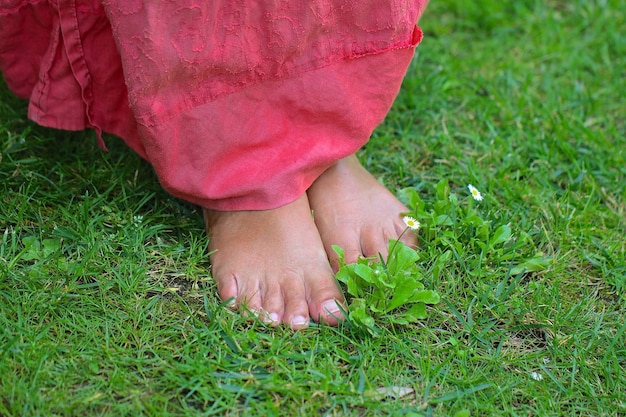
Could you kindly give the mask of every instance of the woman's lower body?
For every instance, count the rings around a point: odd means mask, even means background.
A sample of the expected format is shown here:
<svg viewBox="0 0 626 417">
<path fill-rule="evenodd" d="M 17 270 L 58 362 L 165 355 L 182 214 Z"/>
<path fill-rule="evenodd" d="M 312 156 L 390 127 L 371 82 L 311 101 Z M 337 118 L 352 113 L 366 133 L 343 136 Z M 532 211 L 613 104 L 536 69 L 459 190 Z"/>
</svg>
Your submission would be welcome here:
<svg viewBox="0 0 626 417">
<path fill-rule="evenodd" d="M 362 1 L 254 1 L 244 0 L 146 2 L 135 0 L 0 0 L 0 67 L 8 85 L 17 95 L 30 100 L 29 117 L 41 125 L 68 130 L 95 129 L 104 148 L 101 132 L 114 133 L 152 164 L 164 188 L 174 195 L 202 206 L 210 235 L 212 273 L 221 296 L 260 312 L 268 321 L 289 323 L 295 328 L 305 327 L 309 318 L 335 324 L 342 297 L 331 272 L 332 244 L 344 247 L 350 259 L 384 253 L 387 239 L 397 237 L 404 227 L 399 214 L 407 209 L 358 164 L 354 155 L 385 116 L 393 102 L 422 32 L 414 25 L 427 1 L 412 0 Z"/>
</svg>

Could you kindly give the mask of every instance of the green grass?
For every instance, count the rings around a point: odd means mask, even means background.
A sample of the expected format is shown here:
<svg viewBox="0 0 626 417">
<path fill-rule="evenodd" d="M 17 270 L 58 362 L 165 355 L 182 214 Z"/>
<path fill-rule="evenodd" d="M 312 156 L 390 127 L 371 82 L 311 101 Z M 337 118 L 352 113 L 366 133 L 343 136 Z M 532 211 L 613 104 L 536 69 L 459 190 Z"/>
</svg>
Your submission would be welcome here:
<svg viewBox="0 0 626 417">
<path fill-rule="evenodd" d="M 98 150 L 93 132 L 69 133 L 40 128 L 25 119 L 25 102 L 15 99 L 3 85 L 0 94 L 0 415 L 386 415 L 611 416 L 626 415 L 626 139 L 626 113 L 623 95 L 626 76 L 625 12 L 621 1 L 432 1 L 421 23 L 426 34 L 395 106 L 359 157 L 391 189 L 415 188 L 423 202 L 419 267 L 426 287 L 441 294 L 441 303 L 428 309 L 428 318 L 415 325 L 380 326 L 378 337 L 351 323 L 337 328 L 315 327 L 296 333 L 246 320 L 221 306 L 210 277 L 201 215 L 195 207 L 172 198 L 161 190 L 150 168 L 117 139 L 108 136 L 109 154 Z M 481 246 L 504 224 L 511 229 L 511 237 L 491 247 Z M 406 387 L 413 391 L 399 398 L 380 395 L 379 388 Z M 474 205 L 466 189 L 471 182 L 486 198 Z"/>
</svg>

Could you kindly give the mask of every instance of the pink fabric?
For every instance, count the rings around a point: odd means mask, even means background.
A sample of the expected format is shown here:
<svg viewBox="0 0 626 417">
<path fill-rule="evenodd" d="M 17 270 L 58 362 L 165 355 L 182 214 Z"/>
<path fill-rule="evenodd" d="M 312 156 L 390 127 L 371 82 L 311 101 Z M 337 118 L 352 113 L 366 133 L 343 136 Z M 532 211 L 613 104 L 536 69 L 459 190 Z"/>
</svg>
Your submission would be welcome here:
<svg viewBox="0 0 626 417">
<path fill-rule="evenodd" d="M 0 0 L 0 67 L 10 88 L 22 97 L 30 99 L 29 117 L 43 125 L 73 130 L 89 127 L 117 134 L 153 165 L 163 186 L 174 195 L 209 208 L 221 210 L 270 209 L 295 200 L 331 164 L 362 146 L 390 108 L 422 32 L 414 25 L 427 1 L 413 0 L 328 0 L 306 1 L 268 0 L 157 1 L 123 0 Z"/>
</svg>

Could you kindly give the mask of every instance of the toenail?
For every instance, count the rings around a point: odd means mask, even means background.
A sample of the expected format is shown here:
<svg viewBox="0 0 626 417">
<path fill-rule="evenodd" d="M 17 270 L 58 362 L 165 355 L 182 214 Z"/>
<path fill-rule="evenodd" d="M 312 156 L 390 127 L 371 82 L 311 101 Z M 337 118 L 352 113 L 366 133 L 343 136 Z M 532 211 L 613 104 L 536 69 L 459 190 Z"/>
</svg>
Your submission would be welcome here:
<svg viewBox="0 0 626 417">
<path fill-rule="evenodd" d="M 292 327 L 298 326 L 299 327 L 308 324 L 309 321 L 308 318 L 307 318 L 303 316 L 296 316 L 292 318 L 290 323 Z"/>
<path fill-rule="evenodd" d="M 258 318 L 266 324 L 273 326 L 278 324 L 279 322 L 277 313 L 269 313 L 262 309 L 255 312 Z"/>
<path fill-rule="evenodd" d="M 323 312 L 328 313 L 336 317 L 337 317 L 337 315 L 341 313 L 341 309 L 338 304 L 336 300 L 328 300 L 324 302 L 323 302 L 321 306 Z"/>
</svg>

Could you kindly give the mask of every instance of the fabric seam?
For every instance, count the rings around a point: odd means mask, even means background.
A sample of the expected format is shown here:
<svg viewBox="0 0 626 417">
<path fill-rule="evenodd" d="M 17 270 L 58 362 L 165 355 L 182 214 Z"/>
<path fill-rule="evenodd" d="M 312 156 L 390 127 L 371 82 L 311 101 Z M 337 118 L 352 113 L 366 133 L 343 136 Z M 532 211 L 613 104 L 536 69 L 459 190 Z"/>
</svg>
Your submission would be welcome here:
<svg viewBox="0 0 626 417">
<path fill-rule="evenodd" d="M 420 42 L 412 43 L 414 36 L 413 33 L 407 45 L 405 40 L 402 45 L 395 45 L 385 49 L 373 52 L 363 53 L 353 56 L 344 57 L 332 60 L 321 66 L 298 72 L 299 73 L 282 77 L 278 77 L 265 80 L 259 83 L 251 83 L 240 88 L 235 91 L 227 92 L 214 96 L 207 100 L 199 101 L 195 103 L 187 103 L 183 101 L 184 104 L 172 111 L 163 113 L 163 115 L 157 114 L 152 114 L 144 116 L 139 116 L 135 115 L 136 122 L 141 125 L 147 127 L 155 127 L 171 120 L 179 114 L 189 110 L 209 103 L 227 96 L 241 92 L 264 83 L 277 81 L 293 79 L 305 74 L 326 68 L 341 62 L 363 58 L 369 56 L 382 54 L 395 51 L 415 48 Z M 420 29 L 416 25 L 416 31 Z"/>
</svg>

